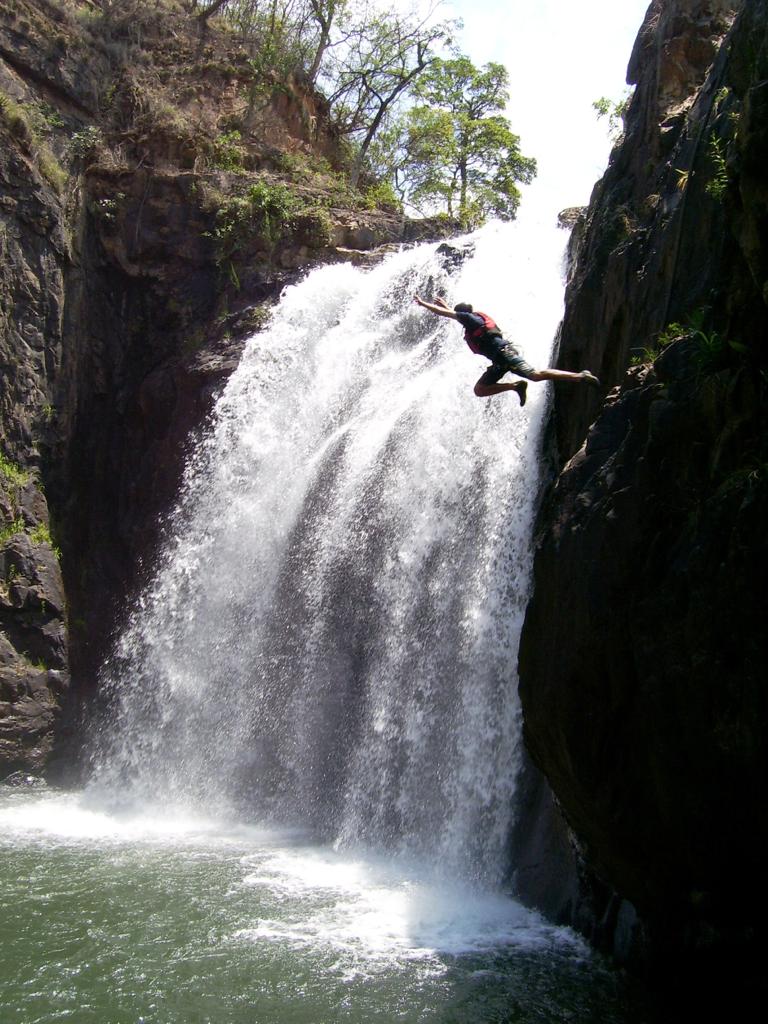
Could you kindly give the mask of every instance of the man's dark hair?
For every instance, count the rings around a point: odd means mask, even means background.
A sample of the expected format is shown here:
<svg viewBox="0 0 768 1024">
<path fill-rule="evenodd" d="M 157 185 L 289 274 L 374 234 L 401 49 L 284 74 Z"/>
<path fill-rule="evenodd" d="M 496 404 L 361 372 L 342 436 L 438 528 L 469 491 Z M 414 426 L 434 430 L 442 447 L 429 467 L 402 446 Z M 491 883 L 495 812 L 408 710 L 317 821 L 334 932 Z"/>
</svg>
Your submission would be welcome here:
<svg viewBox="0 0 768 1024">
<path fill-rule="evenodd" d="M 472 313 L 473 309 L 472 305 L 467 303 L 459 303 L 454 306 L 454 312 L 461 313 Z"/>
</svg>

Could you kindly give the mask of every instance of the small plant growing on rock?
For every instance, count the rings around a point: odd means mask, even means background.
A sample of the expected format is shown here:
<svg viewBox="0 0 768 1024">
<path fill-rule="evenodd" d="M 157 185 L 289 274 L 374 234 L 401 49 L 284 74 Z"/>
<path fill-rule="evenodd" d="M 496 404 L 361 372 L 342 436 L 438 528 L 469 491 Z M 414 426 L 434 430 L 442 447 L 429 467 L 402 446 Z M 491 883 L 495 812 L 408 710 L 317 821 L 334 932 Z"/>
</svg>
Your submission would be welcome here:
<svg viewBox="0 0 768 1024">
<path fill-rule="evenodd" d="M 69 148 L 70 154 L 74 157 L 83 159 L 93 155 L 96 150 L 103 144 L 103 138 L 101 130 L 96 125 L 88 125 L 72 135 L 69 144 Z"/>
<path fill-rule="evenodd" d="M 706 309 L 700 308 L 689 315 L 686 323 L 672 322 L 659 334 L 655 345 L 644 349 L 630 360 L 633 365 L 653 362 L 664 348 L 673 343 L 687 338 L 695 342 L 694 359 L 698 369 L 702 374 L 714 373 L 726 367 L 730 353 L 742 355 L 748 351 L 747 346 L 733 339 L 726 339 L 717 331 L 705 329 Z"/>
<path fill-rule="evenodd" d="M 214 168 L 227 171 L 236 172 L 243 170 L 245 151 L 241 143 L 242 137 L 240 130 L 232 130 L 222 135 L 214 142 L 211 163 Z"/>
<path fill-rule="evenodd" d="M 0 455 L 0 473 L 8 483 L 15 487 L 25 486 L 29 479 L 29 473 L 21 468 L 1 454 Z"/>
<path fill-rule="evenodd" d="M 52 544 L 49 528 L 45 523 L 39 523 L 30 533 L 30 540 L 35 544 Z"/>
<path fill-rule="evenodd" d="M 12 135 L 24 142 L 31 142 L 33 133 L 32 128 L 26 113 L 21 105 L 0 89 L 0 115 L 7 126 Z"/>
<path fill-rule="evenodd" d="M 693 335 L 697 342 L 696 362 L 700 371 L 704 374 L 715 373 L 727 366 L 732 353 L 739 355 L 745 355 L 748 350 L 746 345 L 734 339 L 728 339 L 714 331 L 707 333 L 703 331 L 695 331 Z"/>
<path fill-rule="evenodd" d="M 53 187 L 57 193 L 61 193 L 68 179 L 67 173 L 49 149 L 41 146 L 37 151 L 36 156 L 37 163 L 41 173 Z"/>
<path fill-rule="evenodd" d="M 629 92 L 618 101 L 613 101 L 606 97 L 602 97 L 592 103 L 592 107 L 596 112 L 598 119 L 608 117 L 608 130 L 610 139 L 616 144 L 620 141 L 624 132 L 624 120 L 633 94 Z"/>
<path fill-rule="evenodd" d="M 644 348 L 639 353 L 635 353 L 631 358 L 631 365 L 636 366 L 652 363 L 664 348 L 685 335 L 686 331 L 684 327 L 677 323 L 671 323 L 664 331 L 660 333 L 655 343 Z"/>
<path fill-rule="evenodd" d="M 115 221 L 118 210 L 118 200 L 121 196 L 121 193 L 114 197 L 106 197 L 96 200 L 93 205 L 94 211 L 106 222 L 111 223 Z"/>
<path fill-rule="evenodd" d="M 725 153 L 723 143 L 718 137 L 713 135 L 710 141 L 709 152 L 715 171 L 713 178 L 707 184 L 705 189 L 706 193 L 719 202 L 723 200 L 728 186 L 728 174 Z"/>
<path fill-rule="evenodd" d="M 81 27 L 89 31 L 95 28 L 104 19 L 104 12 L 89 6 L 84 7 L 78 7 L 74 14 L 74 20 Z"/>
<path fill-rule="evenodd" d="M 255 332 L 263 330 L 270 323 L 272 310 L 269 306 L 263 305 L 256 305 L 249 309 L 243 319 L 243 321 L 248 330 Z"/>
<path fill-rule="evenodd" d="M 17 580 L 19 575 L 16 566 L 10 564 L 5 574 L 5 579 L 0 575 L 0 599 L 8 602 L 10 595 L 10 589 Z"/>
<path fill-rule="evenodd" d="M 28 667 L 34 671 L 39 672 L 47 672 L 51 669 L 45 662 L 45 661 L 39 658 L 33 658 L 28 652 L 22 652 L 22 656 Z M 41 611 L 45 612 L 45 608 L 41 608 Z"/>
<path fill-rule="evenodd" d="M 271 246 L 276 243 L 285 227 L 289 226 L 300 207 L 299 201 L 289 188 L 281 183 L 271 183 L 267 181 L 259 181 L 250 186 L 244 195 L 227 198 L 218 212 L 218 224 L 214 236 L 220 240 L 226 253 L 231 251 L 246 233 L 258 231 Z"/>
<path fill-rule="evenodd" d="M 667 346 L 675 341 L 679 340 L 687 334 L 687 329 L 683 324 L 676 322 L 671 322 L 659 335 L 657 341 L 657 345 L 659 349 Z"/>
<path fill-rule="evenodd" d="M 20 517 L 17 517 L 0 530 L 0 546 L 5 544 L 15 536 L 24 532 L 25 526 L 24 520 Z"/>
<path fill-rule="evenodd" d="M 746 353 L 747 347 L 739 342 L 722 336 L 719 332 L 713 330 L 705 331 L 706 309 L 698 309 L 689 317 L 685 335 L 693 339 L 696 344 L 695 361 L 701 373 L 713 373 L 725 367 L 731 352 L 741 354 Z"/>
<path fill-rule="evenodd" d="M 690 169 L 686 169 L 674 168 L 677 178 L 677 188 L 682 192 L 684 192 L 689 182 L 691 174 Z"/>
<path fill-rule="evenodd" d="M 29 532 L 31 542 L 36 545 L 40 545 L 44 544 L 50 547 L 57 561 L 61 562 L 61 550 L 55 542 L 51 534 L 49 526 L 45 523 L 40 523 Z"/>
<path fill-rule="evenodd" d="M 33 126 L 37 132 L 48 132 L 66 127 L 65 123 L 59 112 L 48 103 L 41 102 L 34 108 L 30 108 L 30 115 Z"/>
</svg>

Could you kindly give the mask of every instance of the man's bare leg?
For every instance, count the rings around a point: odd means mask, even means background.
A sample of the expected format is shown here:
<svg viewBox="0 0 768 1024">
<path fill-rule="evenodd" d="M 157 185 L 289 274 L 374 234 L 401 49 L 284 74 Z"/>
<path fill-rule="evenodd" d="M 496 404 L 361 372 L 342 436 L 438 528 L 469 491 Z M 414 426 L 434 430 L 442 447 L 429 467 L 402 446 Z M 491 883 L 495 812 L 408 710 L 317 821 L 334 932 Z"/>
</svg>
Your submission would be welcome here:
<svg viewBox="0 0 768 1024">
<path fill-rule="evenodd" d="M 521 407 L 525 404 L 527 393 L 527 381 L 522 381 L 511 383 L 500 383 L 489 385 L 484 384 L 479 381 L 474 385 L 474 394 L 478 397 L 488 397 L 508 391 L 515 391 L 518 395 Z"/>
<path fill-rule="evenodd" d="M 532 381 L 555 380 L 565 380 L 590 384 L 594 387 L 600 387 L 600 382 L 598 378 L 588 370 L 577 372 L 566 371 L 549 368 L 544 370 L 538 370 L 528 376 Z"/>
</svg>

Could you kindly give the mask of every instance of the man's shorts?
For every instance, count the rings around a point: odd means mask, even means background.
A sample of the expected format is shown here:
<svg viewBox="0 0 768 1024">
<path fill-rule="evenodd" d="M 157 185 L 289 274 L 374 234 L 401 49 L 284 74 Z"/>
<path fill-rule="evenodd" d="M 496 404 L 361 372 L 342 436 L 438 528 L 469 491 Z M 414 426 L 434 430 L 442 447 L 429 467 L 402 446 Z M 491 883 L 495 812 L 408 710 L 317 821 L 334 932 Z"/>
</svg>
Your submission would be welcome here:
<svg viewBox="0 0 768 1024">
<path fill-rule="evenodd" d="M 530 379 L 536 371 L 523 357 L 518 354 L 513 345 L 508 345 L 494 354 L 494 362 L 483 374 L 477 382 L 486 385 L 496 384 L 508 372 Z"/>
</svg>

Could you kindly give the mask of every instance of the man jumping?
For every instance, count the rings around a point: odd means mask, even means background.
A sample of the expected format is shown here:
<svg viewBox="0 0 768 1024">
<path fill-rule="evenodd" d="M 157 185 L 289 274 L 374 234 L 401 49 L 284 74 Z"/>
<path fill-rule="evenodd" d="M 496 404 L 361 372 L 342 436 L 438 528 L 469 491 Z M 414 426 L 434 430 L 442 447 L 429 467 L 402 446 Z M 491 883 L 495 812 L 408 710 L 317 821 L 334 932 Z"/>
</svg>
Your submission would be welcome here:
<svg viewBox="0 0 768 1024">
<path fill-rule="evenodd" d="M 501 330 L 487 314 L 473 311 L 472 305 L 460 302 L 451 309 L 441 297 L 430 303 L 415 294 L 414 299 L 422 307 L 438 315 L 457 320 L 463 326 L 465 340 L 473 352 L 489 359 L 492 365 L 483 373 L 474 386 L 474 394 L 479 397 L 487 397 L 511 390 L 517 392 L 521 407 L 526 402 L 527 382 L 499 383 L 500 379 L 508 372 L 535 382 L 547 380 L 565 380 L 587 383 L 595 387 L 601 387 L 598 378 L 588 370 L 573 372 L 549 368 L 541 370 L 534 369 L 520 354 L 515 346 L 503 338 Z"/>
</svg>

